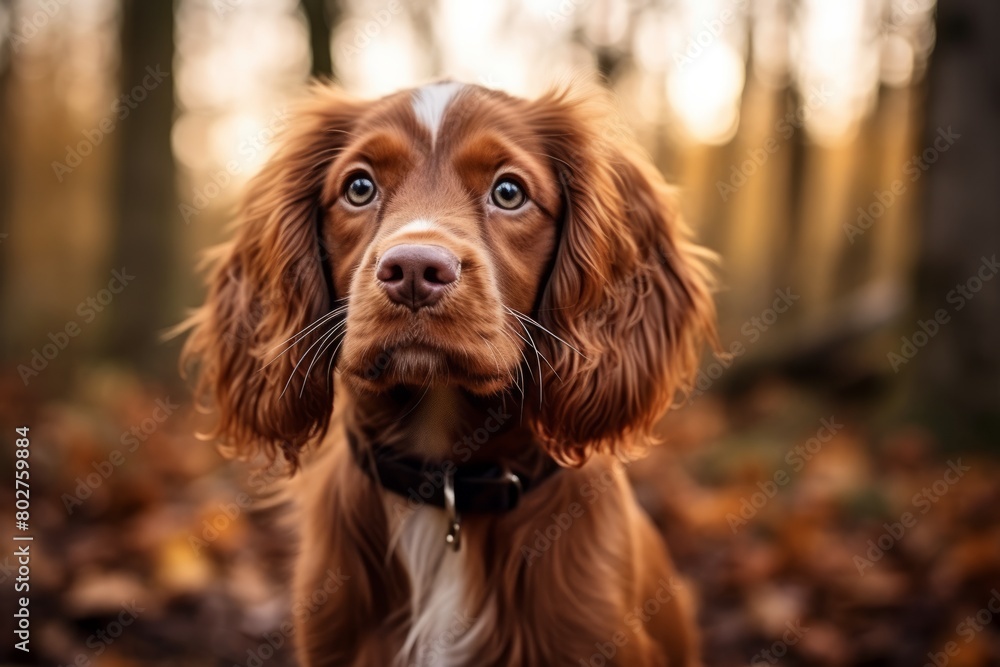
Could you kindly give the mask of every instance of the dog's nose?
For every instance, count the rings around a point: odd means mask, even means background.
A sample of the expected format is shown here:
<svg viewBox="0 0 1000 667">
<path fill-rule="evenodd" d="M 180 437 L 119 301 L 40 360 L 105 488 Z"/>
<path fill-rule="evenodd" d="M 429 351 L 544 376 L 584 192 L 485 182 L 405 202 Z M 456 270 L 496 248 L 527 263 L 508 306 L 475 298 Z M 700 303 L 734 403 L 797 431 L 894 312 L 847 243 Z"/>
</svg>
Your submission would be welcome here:
<svg viewBox="0 0 1000 667">
<path fill-rule="evenodd" d="M 459 279 L 460 263 L 457 257 L 444 247 L 434 245 L 412 244 L 395 245 L 383 254 L 376 267 L 376 278 L 391 300 L 415 310 L 438 303 L 447 286 Z"/>
</svg>

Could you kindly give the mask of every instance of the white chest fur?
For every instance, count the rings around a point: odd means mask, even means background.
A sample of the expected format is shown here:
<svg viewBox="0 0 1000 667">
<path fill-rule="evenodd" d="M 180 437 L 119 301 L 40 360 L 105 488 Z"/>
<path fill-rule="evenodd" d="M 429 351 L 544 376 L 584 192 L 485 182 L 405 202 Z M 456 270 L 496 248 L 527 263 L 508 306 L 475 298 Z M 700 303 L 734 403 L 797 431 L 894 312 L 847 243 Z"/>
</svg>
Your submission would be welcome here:
<svg viewBox="0 0 1000 667">
<path fill-rule="evenodd" d="M 445 544 L 447 520 L 444 510 L 429 506 L 412 509 L 399 497 L 387 495 L 386 502 L 395 549 L 409 575 L 411 588 L 411 624 L 403 646 L 396 660 L 396 666 L 456 667 L 472 663 L 481 641 L 485 639 L 495 623 L 495 607 L 490 603 L 474 610 L 469 589 L 468 547 L 456 552 Z"/>
</svg>

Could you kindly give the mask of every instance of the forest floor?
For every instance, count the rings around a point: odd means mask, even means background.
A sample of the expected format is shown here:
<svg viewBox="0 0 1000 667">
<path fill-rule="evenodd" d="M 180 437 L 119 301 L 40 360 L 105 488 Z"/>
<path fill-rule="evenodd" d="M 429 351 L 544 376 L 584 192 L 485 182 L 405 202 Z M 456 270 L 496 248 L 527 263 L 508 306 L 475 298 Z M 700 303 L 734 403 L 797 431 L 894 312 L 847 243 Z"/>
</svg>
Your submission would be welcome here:
<svg viewBox="0 0 1000 667">
<path fill-rule="evenodd" d="M 734 404 L 709 394 L 668 415 L 663 428 L 666 443 L 629 468 L 639 499 L 665 534 L 679 569 L 697 592 L 706 664 L 720 667 L 760 664 L 840 666 L 981 667 L 1000 664 L 1000 547 L 1000 460 L 943 446 L 915 425 L 892 425 L 875 429 L 860 418 L 777 382 L 753 390 Z M 0 387 L 0 424 L 31 427 L 31 656 L 13 650 L 9 636 L 0 655 L 1 664 L 129 666 L 284 666 L 294 664 L 283 622 L 287 619 L 288 540 L 277 533 L 257 491 L 263 479 L 246 465 L 225 461 L 212 446 L 193 437 L 202 420 L 186 395 L 143 384 L 130 374 L 108 369 L 87 373 L 61 400 L 35 399 L 20 383 Z M 0 556 L 0 578 L 7 610 L 16 568 L 11 552 Z M 2 481 L 4 507 L 13 508 L 12 483 Z M 4 447 L 4 469 L 13 470 L 12 448 Z"/>
</svg>

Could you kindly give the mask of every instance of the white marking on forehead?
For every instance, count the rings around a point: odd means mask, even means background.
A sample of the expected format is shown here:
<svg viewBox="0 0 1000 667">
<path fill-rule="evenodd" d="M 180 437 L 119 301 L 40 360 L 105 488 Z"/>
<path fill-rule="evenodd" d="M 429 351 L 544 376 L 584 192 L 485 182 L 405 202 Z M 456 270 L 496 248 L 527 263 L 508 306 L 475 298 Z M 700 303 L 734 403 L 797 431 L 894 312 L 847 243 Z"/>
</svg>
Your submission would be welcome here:
<svg viewBox="0 0 1000 667">
<path fill-rule="evenodd" d="M 455 82 L 444 82 L 424 86 L 414 92 L 412 102 L 413 110 L 418 120 L 430 131 L 432 149 L 436 141 L 437 133 L 447 108 L 455 96 L 465 85 Z"/>
<path fill-rule="evenodd" d="M 424 232 L 433 230 L 435 227 L 434 223 L 425 219 L 418 219 L 403 225 L 396 233 L 401 234 L 411 232 L 415 233 L 418 232 Z"/>
</svg>

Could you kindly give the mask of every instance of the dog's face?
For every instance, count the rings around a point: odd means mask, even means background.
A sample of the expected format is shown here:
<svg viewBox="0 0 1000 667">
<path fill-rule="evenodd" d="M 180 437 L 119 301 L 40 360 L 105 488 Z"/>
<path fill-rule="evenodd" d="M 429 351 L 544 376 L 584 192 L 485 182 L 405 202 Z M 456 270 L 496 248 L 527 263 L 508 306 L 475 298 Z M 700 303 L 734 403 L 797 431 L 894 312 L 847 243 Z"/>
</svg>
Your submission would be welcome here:
<svg viewBox="0 0 1000 667">
<path fill-rule="evenodd" d="M 524 335 L 516 314 L 531 314 L 554 250 L 561 205 L 558 178 L 546 160 L 543 141 L 520 121 L 525 102 L 476 87 L 447 83 L 398 94 L 378 103 L 360 117 L 342 151 L 329 167 L 324 241 L 332 256 L 334 291 L 348 299 L 346 330 L 338 364 L 347 382 L 361 391 L 384 391 L 396 385 L 425 386 L 445 383 L 478 394 L 490 394 L 510 387 L 523 360 Z"/>
<path fill-rule="evenodd" d="M 185 355 L 201 360 L 200 385 L 220 411 L 219 434 L 239 450 L 283 451 L 294 459 L 299 448 L 325 429 L 333 406 L 333 372 L 340 371 L 350 392 L 377 393 L 404 387 L 448 386 L 480 395 L 508 392 L 529 395 L 525 417 L 541 445 L 562 462 L 580 464 L 596 449 L 615 450 L 643 435 L 695 374 L 703 339 L 714 337 L 714 310 L 702 251 L 691 243 L 662 177 L 607 120 L 613 115 L 601 92 L 552 93 L 532 102 L 475 86 L 445 83 L 396 94 L 375 102 L 352 101 L 331 88 L 318 88 L 294 116 L 280 149 L 249 187 L 236 240 L 219 251 L 206 304 L 193 318 Z"/>
</svg>

